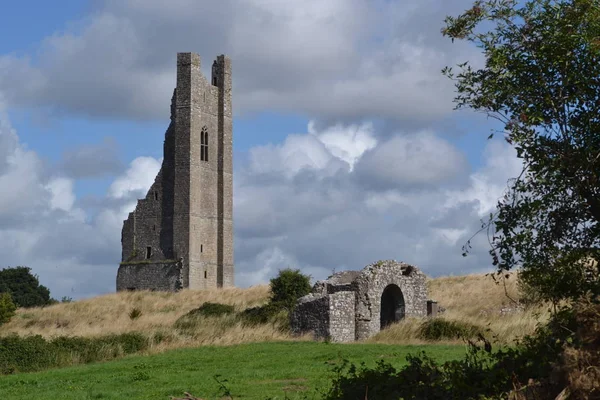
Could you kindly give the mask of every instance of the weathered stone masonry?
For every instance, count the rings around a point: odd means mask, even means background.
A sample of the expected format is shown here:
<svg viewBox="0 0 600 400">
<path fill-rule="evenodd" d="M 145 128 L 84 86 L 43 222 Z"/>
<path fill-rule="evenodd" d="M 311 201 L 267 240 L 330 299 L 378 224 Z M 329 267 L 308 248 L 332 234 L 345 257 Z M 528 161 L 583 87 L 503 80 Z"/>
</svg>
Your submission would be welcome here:
<svg viewBox="0 0 600 400">
<path fill-rule="evenodd" d="M 177 53 L 177 82 L 171 102 L 171 121 L 165 135 L 163 164 L 145 199 L 139 199 L 135 209 L 124 222 L 122 232 L 122 260 L 117 276 L 117 290 L 135 290 L 142 289 L 175 291 L 184 288 L 198 289 L 234 286 L 233 234 L 233 199 L 231 61 L 222 54 L 213 62 L 210 82 L 203 76 L 200 69 L 200 56 L 194 53 Z"/>
<path fill-rule="evenodd" d="M 414 266 L 392 261 L 380 261 L 367 266 L 361 271 L 347 271 L 336 273 L 326 280 L 317 282 L 313 288 L 312 293 L 300 299 L 291 315 L 291 323 L 292 331 L 298 334 L 312 332 L 315 338 L 327 338 L 336 342 L 346 342 L 368 338 L 389 324 L 409 316 L 424 317 L 428 314 L 426 276 Z"/>
</svg>

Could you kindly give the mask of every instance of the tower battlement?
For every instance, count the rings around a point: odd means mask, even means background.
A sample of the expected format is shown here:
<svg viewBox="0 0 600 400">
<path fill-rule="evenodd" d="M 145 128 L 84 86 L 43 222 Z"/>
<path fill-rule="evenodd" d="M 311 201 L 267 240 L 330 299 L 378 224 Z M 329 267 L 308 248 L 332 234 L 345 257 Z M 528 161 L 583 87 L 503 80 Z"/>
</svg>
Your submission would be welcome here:
<svg viewBox="0 0 600 400">
<path fill-rule="evenodd" d="M 218 56 L 213 62 L 210 81 L 201 74 L 201 57 L 195 53 L 178 53 L 176 86 L 171 103 L 171 121 L 165 135 L 163 164 L 145 199 L 139 199 L 135 209 L 124 222 L 122 232 L 122 260 L 117 276 L 117 290 L 136 290 L 140 289 L 175 290 L 182 288 L 199 289 L 234 286 L 233 245 L 233 180 L 231 62 L 225 55 Z"/>
</svg>

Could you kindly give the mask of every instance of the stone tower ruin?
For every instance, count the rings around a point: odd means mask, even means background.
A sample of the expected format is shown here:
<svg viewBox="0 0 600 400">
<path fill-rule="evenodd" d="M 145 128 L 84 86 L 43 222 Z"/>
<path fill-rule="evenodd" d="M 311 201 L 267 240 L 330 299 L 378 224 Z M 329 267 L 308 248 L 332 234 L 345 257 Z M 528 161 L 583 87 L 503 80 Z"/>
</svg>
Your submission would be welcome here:
<svg viewBox="0 0 600 400">
<path fill-rule="evenodd" d="M 138 200 L 135 209 L 124 222 L 122 230 L 122 259 L 117 276 L 117 290 L 158 290 L 175 291 L 182 288 L 201 289 L 234 286 L 232 199 L 233 195 L 232 144 L 232 91 L 231 60 L 222 54 L 213 62 L 211 78 L 207 80 L 202 74 L 200 56 L 194 53 L 177 53 L 177 81 L 171 103 L 171 121 L 165 135 L 163 164 L 145 198 Z"/>
</svg>

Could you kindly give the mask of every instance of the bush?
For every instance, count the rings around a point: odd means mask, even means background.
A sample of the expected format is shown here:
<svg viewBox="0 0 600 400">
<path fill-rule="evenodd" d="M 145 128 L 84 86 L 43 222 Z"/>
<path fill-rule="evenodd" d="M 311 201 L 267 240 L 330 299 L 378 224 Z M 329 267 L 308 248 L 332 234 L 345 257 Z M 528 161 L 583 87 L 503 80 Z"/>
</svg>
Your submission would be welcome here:
<svg viewBox="0 0 600 400">
<path fill-rule="evenodd" d="M 15 334 L 0 338 L 0 372 L 4 374 L 37 371 L 55 367 L 67 366 L 79 363 L 87 363 L 112 359 L 123 355 L 136 353 L 147 349 L 150 341 L 140 333 L 127 333 L 118 335 L 112 335 L 94 338 L 72 337 L 58 337 L 51 340 L 46 340 L 41 335 L 22 337 Z"/>
<path fill-rule="evenodd" d="M 35 307 L 48 305 L 52 304 L 49 289 L 39 283 L 38 277 L 32 274 L 30 268 L 24 267 L 16 267 L 14 268 L 7 268 L 0 270 L 0 292 L 7 292 L 11 294 L 13 301 L 17 307 Z"/>
<path fill-rule="evenodd" d="M 238 315 L 244 324 L 251 326 L 257 326 L 255 325 L 265 324 L 271 321 L 282 309 L 276 305 L 270 303 L 265 305 L 261 306 L 254 307 L 246 309 L 240 313 Z"/>
<path fill-rule="evenodd" d="M 218 317 L 225 315 L 233 314 L 235 311 L 234 307 L 231 305 L 222 304 L 218 303 L 205 302 L 198 308 L 194 309 L 187 313 L 188 316 Z"/>
<path fill-rule="evenodd" d="M 9 322 L 11 318 L 15 315 L 16 307 L 12 300 L 12 296 L 8 293 L 0 293 L 0 325 Z"/>
<path fill-rule="evenodd" d="M 418 334 L 419 338 L 433 341 L 445 339 L 468 339 L 476 337 L 483 334 L 483 330 L 478 326 L 464 322 L 453 321 L 449 321 L 442 318 L 432 318 L 421 324 Z"/>
<path fill-rule="evenodd" d="M 277 305 L 290 311 L 295 307 L 297 299 L 310 293 L 311 292 L 310 277 L 301 273 L 299 270 L 285 269 L 284 270 L 280 270 L 278 276 L 270 280 L 271 292 L 271 297 L 270 302 L 275 305 Z"/>
<path fill-rule="evenodd" d="M 589 306 L 579 313 L 579 320 L 573 311 L 568 309 L 555 313 L 547 324 L 539 327 L 534 335 L 526 337 L 514 346 L 492 352 L 491 343 L 484 339 L 480 342 L 468 341 L 469 347 L 464 359 L 438 364 L 424 352 L 407 356 L 408 365 L 398 370 L 384 361 L 379 361 L 374 369 L 362 365 L 358 367 L 346 361 L 334 369 L 335 377 L 324 398 L 330 400 L 360 399 L 367 398 L 388 399 L 427 399 L 431 400 L 460 399 L 487 399 L 526 398 L 508 394 L 516 387 L 529 385 L 530 379 L 538 383 L 536 398 L 554 398 L 565 386 L 567 381 L 559 367 L 563 362 L 563 350 L 567 345 L 579 349 L 584 342 L 577 338 L 576 331 L 588 320 L 588 333 L 593 333 L 597 336 L 597 318 L 600 313 L 600 305 L 594 314 Z M 445 332 L 443 327 L 449 325 L 436 323 L 430 325 L 441 327 L 439 331 Z M 588 317 L 580 317 L 587 310 Z M 590 370 L 587 365 L 580 369 Z M 456 331 L 453 327 L 449 332 Z"/>
</svg>

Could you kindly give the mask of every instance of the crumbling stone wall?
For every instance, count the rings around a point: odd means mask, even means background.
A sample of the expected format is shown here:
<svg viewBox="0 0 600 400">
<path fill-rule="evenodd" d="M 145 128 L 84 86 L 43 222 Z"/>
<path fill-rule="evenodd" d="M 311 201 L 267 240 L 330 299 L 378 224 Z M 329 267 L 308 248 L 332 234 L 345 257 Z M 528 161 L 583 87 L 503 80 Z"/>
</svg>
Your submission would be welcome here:
<svg viewBox="0 0 600 400">
<path fill-rule="evenodd" d="M 294 311 L 291 315 L 291 328 L 293 333 L 299 334 L 312 332 L 315 338 L 324 338 L 329 337 L 329 316 L 330 307 L 329 296 L 320 294 L 312 293 L 300 299 Z"/>
<path fill-rule="evenodd" d="M 117 291 L 132 290 L 147 290 L 170 291 L 177 291 L 183 288 L 182 263 L 175 261 L 165 261 L 153 263 L 142 262 L 124 263 L 120 265 L 117 278 Z"/>
<path fill-rule="evenodd" d="M 346 342 L 354 340 L 355 332 L 355 320 L 353 311 L 355 300 L 354 293 L 349 291 L 340 291 L 330 294 L 312 293 L 302 298 L 298 303 L 295 310 L 291 315 L 291 325 L 293 333 L 298 334 L 312 332 L 314 339 L 328 338 L 335 342 Z"/>
<path fill-rule="evenodd" d="M 381 315 L 382 297 L 386 288 L 396 286 L 395 291 L 401 293 L 393 305 L 395 316 L 406 317 L 427 317 L 427 300 L 426 277 L 421 271 L 412 265 L 389 260 L 374 263 L 367 266 L 361 271 L 343 271 L 315 284 L 312 293 L 300 299 L 291 315 L 292 332 L 299 333 L 313 332 L 315 338 L 328 338 L 333 341 L 342 342 L 365 339 L 380 331 L 382 320 Z"/>
<path fill-rule="evenodd" d="M 234 286 L 233 247 L 233 201 L 231 60 L 222 54 L 213 62 L 211 80 L 206 79 L 201 73 L 199 55 L 192 53 L 177 53 L 177 83 L 171 102 L 171 122 L 165 135 L 163 164 L 152 186 L 123 223 L 122 236 L 122 263 L 144 262 L 148 270 L 135 276 L 143 276 L 146 283 L 153 273 L 158 274 L 152 281 L 158 282 L 160 268 L 149 267 L 170 260 L 181 260 L 182 286 L 197 289 Z M 122 264 L 117 275 L 117 291 L 126 286 L 120 279 L 130 275 L 130 268 L 121 272 Z M 155 289 L 162 287 L 170 286 L 157 283 Z"/>
</svg>

